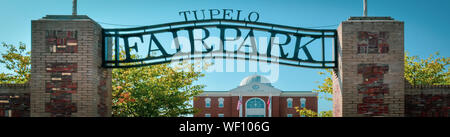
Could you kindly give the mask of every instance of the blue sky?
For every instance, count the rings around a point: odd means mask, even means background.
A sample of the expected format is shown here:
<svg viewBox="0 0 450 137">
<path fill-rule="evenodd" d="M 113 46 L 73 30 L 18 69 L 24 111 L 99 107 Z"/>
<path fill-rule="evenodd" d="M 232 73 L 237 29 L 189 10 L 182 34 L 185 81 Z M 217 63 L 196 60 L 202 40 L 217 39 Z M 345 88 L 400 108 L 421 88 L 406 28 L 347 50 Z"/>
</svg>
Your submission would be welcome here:
<svg viewBox="0 0 450 137">
<path fill-rule="evenodd" d="M 240 0 L 193 0 L 189 1 L 184 0 L 78 0 L 78 14 L 87 15 L 101 24 L 105 28 L 120 28 L 125 26 L 108 25 L 104 23 L 140 26 L 180 21 L 185 19 L 178 15 L 178 11 L 209 9 L 240 9 L 244 12 L 257 11 L 260 15 L 259 22 L 263 22 L 301 27 L 331 26 L 324 28 L 335 29 L 340 22 L 344 21 L 351 16 L 362 16 L 362 0 L 248 0 L 244 1 Z M 450 30 L 450 19 L 448 15 L 450 11 L 450 0 L 429 0 L 425 2 L 417 0 L 369 0 L 369 16 L 390 16 L 405 23 L 405 49 L 413 55 L 424 57 L 437 51 L 443 56 L 449 57 L 448 33 Z M 17 44 L 21 41 L 30 47 L 31 35 L 31 20 L 35 20 L 47 15 L 62 15 L 71 14 L 71 0 L 0 0 L 0 19 L 0 42 L 5 42 L 11 44 Z M 289 91 L 310 91 L 315 88 L 324 77 L 316 73 L 322 70 L 284 66 L 280 66 L 278 81 L 272 84 L 277 88 Z M 236 87 L 244 77 L 256 73 L 250 72 L 210 72 L 196 83 L 207 85 L 206 90 L 228 90 Z M 319 110 L 331 110 L 331 102 L 319 100 Z M 5 71 L 2 65 L 0 71 Z M 258 74 L 265 74 L 260 72 Z"/>
</svg>

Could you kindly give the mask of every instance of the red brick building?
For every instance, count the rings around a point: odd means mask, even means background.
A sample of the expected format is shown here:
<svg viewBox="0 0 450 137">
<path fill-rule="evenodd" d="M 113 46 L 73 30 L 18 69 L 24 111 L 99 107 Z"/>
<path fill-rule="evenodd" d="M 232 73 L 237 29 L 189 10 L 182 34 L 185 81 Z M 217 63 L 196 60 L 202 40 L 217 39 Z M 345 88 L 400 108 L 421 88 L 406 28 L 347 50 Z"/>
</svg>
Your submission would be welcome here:
<svg viewBox="0 0 450 137">
<path fill-rule="evenodd" d="M 272 86 L 267 78 L 257 75 L 253 75 L 243 79 L 239 86 L 229 91 L 206 91 L 200 95 L 195 97 L 193 106 L 201 111 L 193 115 L 196 117 L 300 117 L 300 115 L 296 112 L 295 107 L 306 108 L 317 112 L 318 108 L 318 101 L 317 94 L 310 91 L 283 91 Z"/>
</svg>

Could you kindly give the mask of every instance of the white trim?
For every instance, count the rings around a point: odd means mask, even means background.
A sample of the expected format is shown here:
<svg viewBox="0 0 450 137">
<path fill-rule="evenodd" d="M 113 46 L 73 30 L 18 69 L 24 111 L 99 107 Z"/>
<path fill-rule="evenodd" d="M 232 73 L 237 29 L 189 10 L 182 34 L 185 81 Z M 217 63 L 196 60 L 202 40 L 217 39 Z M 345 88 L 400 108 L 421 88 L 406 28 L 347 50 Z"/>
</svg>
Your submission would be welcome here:
<svg viewBox="0 0 450 137">
<path fill-rule="evenodd" d="M 205 108 L 211 108 L 211 99 L 209 98 L 205 98 L 204 102 L 205 100 Z M 208 105 L 209 103 L 209 107 Z"/>
<path fill-rule="evenodd" d="M 266 102 L 262 99 L 258 97 L 254 97 L 249 99 L 248 99 L 245 104 L 245 113 L 246 113 L 245 117 L 246 117 L 249 115 L 249 111 L 250 112 L 259 113 L 254 111 L 262 111 L 264 115 L 265 118 L 266 116 Z M 247 105 L 250 100 L 254 100 L 252 99 L 257 99 L 262 101 L 264 105 L 264 108 L 248 109 L 248 105 Z"/>
<path fill-rule="evenodd" d="M 287 98 L 286 100 L 287 106 L 285 107 L 289 108 L 293 108 L 293 99 L 291 98 Z M 289 107 L 289 101 L 291 105 Z"/>
<path fill-rule="evenodd" d="M 307 103 L 306 99 L 307 100 L 306 98 L 301 98 L 300 101 L 300 106 L 301 108 L 305 108 L 306 106 L 306 101 Z M 304 105 L 304 106 L 303 107 L 303 105 Z"/>
<path fill-rule="evenodd" d="M 223 108 L 224 106 L 224 97 L 223 99 L 222 97 L 218 99 L 218 106 L 219 108 Z M 222 106 L 219 105 L 222 104 Z"/>
<path fill-rule="evenodd" d="M 268 117 L 272 117 L 272 106 L 273 102 L 272 99 L 272 95 L 270 95 L 269 98 L 269 102 L 267 103 L 270 103 L 268 107 L 269 107 L 268 110 L 269 108 L 268 113 Z"/>
<path fill-rule="evenodd" d="M 242 96 L 239 96 L 240 105 L 239 108 L 239 117 L 243 117 L 242 114 L 243 116 L 242 110 L 243 112 L 243 107 Z"/>
</svg>

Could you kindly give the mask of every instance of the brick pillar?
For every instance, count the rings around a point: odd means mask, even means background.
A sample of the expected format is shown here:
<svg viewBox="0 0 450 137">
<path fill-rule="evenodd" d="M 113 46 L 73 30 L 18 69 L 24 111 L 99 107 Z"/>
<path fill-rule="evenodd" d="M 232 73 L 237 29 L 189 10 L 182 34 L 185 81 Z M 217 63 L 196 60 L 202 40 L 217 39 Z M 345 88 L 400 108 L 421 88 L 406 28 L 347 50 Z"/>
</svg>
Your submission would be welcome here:
<svg viewBox="0 0 450 137">
<path fill-rule="evenodd" d="M 338 70 L 333 77 L 334 101 L 334 116 L 343 117 L 360 117 L 383 116 L 404 116 L 404 23 L 400 21 L 396 21 L 389 17 L 351 17 L 350 19 L 341 23 L 338 29 L 339 43 L 338 55 L 339 59 Z"/>
<path fill-rule="evenodd" d="M 31 71 L 31 117 L 104 117 L 111 116 L 111 71 L 101 67 L 102 61 L 102 27 L 87 16 L 78 16 L 50 15 L 41 19 L 32 21 L 32 41 L 31 62 L 32 66 Z"/>
</svg>

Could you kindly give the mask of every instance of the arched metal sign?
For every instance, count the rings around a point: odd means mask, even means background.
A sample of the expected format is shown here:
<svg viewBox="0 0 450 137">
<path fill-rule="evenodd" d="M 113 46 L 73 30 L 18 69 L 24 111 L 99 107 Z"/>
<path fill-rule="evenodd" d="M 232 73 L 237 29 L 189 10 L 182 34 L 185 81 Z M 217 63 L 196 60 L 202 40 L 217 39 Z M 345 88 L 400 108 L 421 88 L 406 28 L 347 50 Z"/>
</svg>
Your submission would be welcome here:
<svg viewBox="0 0 450 137">
<path fill-rule="evenodd" d="M 284 65 L 313 68 L 333 68 L 337 66 L 337 31 L 334 29 L 311 29 L 256 22 L 259 18 L 259 14 L 251 13 L 249 21 L 229 18 L 227 19 L 225 14 L 222 19 L 215 19 L 211 10 L 211 19 L 198 20 L 195 14 L 195 20 L 188 20 L 186 12 L 180 12 L 180 15 L 184 15 L 186 21 L 132 28 L 108 29 L 103 30 L 104 45 L 103 50 L 103 67 L 110 68 L 123 68 L 144 66 L 164 63 L 168 63 L 174 60 L 203 59 L 214 59 L 221 58 L 257 61 L 266 61 L 269 63 L 278 63 Z M 257 39 L 265 36 L 267 39 Z M 114 56 L 107 56 L 109 52 Z"/>
</svg>

